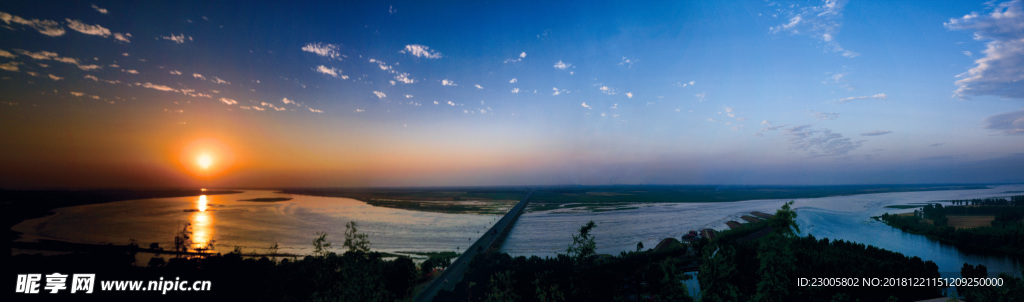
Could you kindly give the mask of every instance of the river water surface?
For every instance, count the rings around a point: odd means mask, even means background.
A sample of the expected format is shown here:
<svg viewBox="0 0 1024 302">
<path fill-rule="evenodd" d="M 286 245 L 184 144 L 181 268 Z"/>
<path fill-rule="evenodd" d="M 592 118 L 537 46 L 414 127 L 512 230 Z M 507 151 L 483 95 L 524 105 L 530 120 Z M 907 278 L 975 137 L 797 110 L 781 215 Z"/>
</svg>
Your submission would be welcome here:
<svg viewBox="0 0 1024 302">
<path fill-rule="evenodd" d="M 264 252 L 277 241 L 281 252 L 303 255 L 312 253 L 312 241 L 317 232 L 328 232 L 328 240 L 336 243 L 334 250 L 340 252 L 346 222 L 357 221 L 360 232 L 368 234 L 374 250 L 385 252 L 462 251 L 499 219 L 498 215 L 433 213 L 372 206 L 354 199 L 284 194 L 267 191 L 247 191 L 237 194 L 132 200 L 57 209 L 55 215 L 29 220 L 12 228 L 24 234 L 21 240 L 47 239 L 81 243 L 126 244 L 133 238 L 144 247 L 155 241 L 165 249 L 173 249 L 174 235 L 188 222 L 192 227 L 194 248 L 212 244 L 216 251 L 227 252 L 238 246 L 245 252 Z M 649 249 L 666 237 L 679 238 L 688 231 L 705 228 L 726 229 L 725 223 L 753 211 L 772 213 L 790 199 L 705 203 L 670 203 L 642 204 L 637 208 L 597 212 L 580 209 L 559 209 L 524 214 L 514 226 L 503 247 L 503 251 L 513 255 L 552 256 L 565 251 L 576 229 L 591 219 L 599 225 L 594 232 L 599 253 L 613 254 L 634 249 L 639 241 Z M 886 193 L 802 199 L 794 199 L 801 231 L 819 238 L 843 239 L 871 245 L 936 262 L 943 276 L 957 276 L 963 263 L 984 264 L 991 273 L 1005 272 L 1018 275 L 1024 267 L 1020 261 L 1010 257 L 970 254 L 918 235 L 908 234 L 871 219 L 886 212 L 893 213 L 908 212 L 914 209 L 891 209 L 884 206 L 935 201 L 1014 195 L 1006 191 L 1024 191 L 1024 185 L 992 186 L 988 189 Z M 294 198 L 288 201 L 274 202 L 239 201 L 247 198 Z"/>
</svg>

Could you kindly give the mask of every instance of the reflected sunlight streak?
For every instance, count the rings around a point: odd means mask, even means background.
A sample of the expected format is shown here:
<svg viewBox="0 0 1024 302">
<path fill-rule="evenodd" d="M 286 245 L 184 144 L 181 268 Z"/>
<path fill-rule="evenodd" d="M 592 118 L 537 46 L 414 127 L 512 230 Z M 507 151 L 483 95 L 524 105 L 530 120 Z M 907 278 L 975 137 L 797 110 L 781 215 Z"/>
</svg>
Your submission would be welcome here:
<svg viewBox="0 0 1024 302">
<path fill-rule="evenodd" d="M 198 211 L 193 213 L 190 218 L 193 232 L 192 237 L 193 248 L 198 250 L 209 249 L 213 249 L 213 239 L 212 241 L 214 219 L 211 213 L 206 211 L 208 206 L 207 195 L 200 195 L 197 204 Z"/>
</svg>

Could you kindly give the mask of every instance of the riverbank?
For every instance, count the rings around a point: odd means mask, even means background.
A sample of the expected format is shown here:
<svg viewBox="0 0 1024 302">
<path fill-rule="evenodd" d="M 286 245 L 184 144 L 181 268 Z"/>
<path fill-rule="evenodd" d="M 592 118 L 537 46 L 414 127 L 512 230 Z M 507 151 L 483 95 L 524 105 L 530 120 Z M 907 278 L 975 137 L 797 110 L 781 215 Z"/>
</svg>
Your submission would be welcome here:
<svg viewBox="0 0 1024 302">
<path fill-rule="evenodd" d="M 971 204 L 960 206 L 943 206 L 939 203 L 926 205 L 919 211 L 915 210 L 911 215 L 891 215 L 887 213 L 873 218 L 908 233 L 923 235 L 931 239 L 956 246 L 962 249 L 975 252 L 1000 253 L 1024 258 L 1024 195 L 1015 196 L 970 200 L 954 200 L 944 202 L 950 205 L 955 204 Z"/>
</svg>

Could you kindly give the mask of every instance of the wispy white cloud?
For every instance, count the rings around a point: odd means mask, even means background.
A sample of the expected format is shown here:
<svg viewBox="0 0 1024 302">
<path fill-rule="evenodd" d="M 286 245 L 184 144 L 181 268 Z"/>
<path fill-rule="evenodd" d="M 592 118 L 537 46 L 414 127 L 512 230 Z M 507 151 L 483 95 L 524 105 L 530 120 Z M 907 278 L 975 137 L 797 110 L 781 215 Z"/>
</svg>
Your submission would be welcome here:
<svg viewBox="0 0 1024 302">
<path fill-rule="evenodd" d="M 307 107 L 308 110 L 313 113 L 321 113 L 325 112 L 323 110 L 315 109 L 311 107 Z"/>
<path fill-rule="evenodd" d="M 115 40 L 126 43 L 130 43 L 131 42 L 129 38 L 133 36 L 129 33 L 114 33 L 113 35 Z"/>
<path fill-rule="evenodd" d="M 809 156 L 814 157 L 840 156 L 845 155 L 861 146 L 864 141 L 855 141 L 829 129 L 813 129 L 808 125 L 801 125 L 785 129 L 784 133 L 790 137 L 789 141 L 794 149 L 806 152 Z"/>
<path fill-rule="evenodd" d="M 382 99 L 386 97 L 386 94 L 382 92 L 378 91 L 373 91 L 373 93 L 378 99 Z"/>
<path fill-rule="evenodd" d="M 477 84 L 475 84 L 474 87 L 476 87 L 478 89 L 483 89 L 483 87 L 481 85 Z"/>
<path fill-rule="evenodd" d="M 98 12 L 102 14 L 108 14 L 109 11 L 106 9 L 105 8 L 101 8 L 95 4 L 91 4 L 91 7 Z"/>
<path fill-rule="evenodd" d="M 691 81 L 687 82 L 677 82 L 674 86 L 682 88 L 695 85 L 695 81 Z"/>
<path fill-rule="evenodd" d="M 527 56 L 527 53 L 526 52 L 522 52 L 515 58 L 510 58 L 505 60 L 504 63 L 506 64 L 520 62 Z"/>
<path fill-rule="evenodd" d="M 558 89 L 557 87 L 553 87 L 552 90 L 552 96 L 556 96 L 565 93 L 569 93 L 569 91 L 564 89 Z"/>
<path fill-rule="evenodd" d="M 592 107 L 584 102 L 583 103 L 582 101 L 581 106 L 588 109 L 593 109 Z"/>
<path fill-rule="evenodd" d="M 516 94 L 520 92 L 520 89 L 518 88 L 513 88 L 510 92 L 514 94 Z"/>
<path fill-rule="evenodd" d="M 179 75 L 183 74 L 179 71 L 177 70 L 176 70 L 169 71 L 170 74 L 175 75 Z"/>
<path fill-rule="evenodd" d="M 886 135 L 892 133 L 892 131 L 874 130 L 876 131 L 864 132 L 866 133 L 861 133 L 861 136 L 879 136 Z"/>
<path fill-rule="evenodd" d="M 185 43 L 185 40 L 191 41 L 193 40 L 191 36 L 186 37 L 184 34 L 178 33 L 180 34 L 174 35 L 176 34 L 171 34 L 168 36 L 161 36 L 160 38 L 162 39 L 171 41 L 176 43 L 177 44 L 181 44 Z"/>
<path fill-rule="evenodd" d="M 624 94 L 628 97 L 627 98 L 631 99 L 633 96 L 632 92 L 628 92 Z"/>
<path fill-rule="evenodd" d="M 408 73 L 397 73 L 394 77 L 396 81 L 406 84 L 411 84 L 416 82 L 414 79 L 410 78 Z"/>
<path fill-rule="evenodd" d="M 86 94 L 82 92 L 70 91 L 69 93 L 74 96 L 79 97 L 81 97 L 85 95 Z"/>
<path fill-rule="evenodd" d="M 836 102 L 840 104 L 845 103 L 856 100 L 873 99 L 880 99 L 882 100 L 887 99 L 887 95 L 884 93 L 879 93 L 873 95 L 867 96 L 863 96 L 849 97 L 836 100 Z"/>
<path fill-rule="evenodd" d="M 509 82 L 509 83 L 513 83 L 513 84 L 518 82 L 517 78 L 512 78 Z"/>
<path fill-rule="evenodd" d="M 317 42 L 315 43 L 309 43 L 301 48 L 302 51 L 313 53 L 323 57 L 334 59 L 342 58 L 344 57 L 339 51 L 340 47 L 338 45 L 326 43 Z"/>
<path fill-rule="evenodd" d="M 216 76 L 213 76 L 210 81 L 217 84 L 230 85 L 230 82 L 224 80 Z"/>
<path fill-rule="evenodd" d="M 341 74 L 341 71 L 335 68 L 322 65 L 318 65 L 314 70 L 315 71 L 322 74 L 329 75 L 333 77 L 339 77 L 339 76 L 343 79 L 348 79 L 348 76 L 346 75 Z"/>
<path fill-rule="evenodd" d="M 985 119 L 986 124 L 985 129 L 1000 131 L 1005 135 L 1024 135 L 1024 109 L 1017 111 L 995 115 Z"/>
<path fill-rule="evenodd" d="M 571 70 L 575 67 L 571 64 L 567 63 L 560 60 L 557 62 L 552 66 L 556 69 L 563 70 L 567 70 L 571 73 L 569 74 L 574 74 L 574 71 Z"/>
<path fill-rule="evenodd" d="M 282 103 L 287 104 L 298 105 L 297 103 L 285 97 L 281 101 Z"/>
<path fill-rule="evenodd" d="M 68 64 L 74 65 L 82 70 L 89 71 L 103 68 L 102 66 L 91 64 L 86 65 L 81 63 L 77 59 L 68 57 L 60 57 L 57 53 L 53 52 L 46 51 L 32 52 L 25 50 L 19 49 L 14 50 L 20 54 L 31 58 L 35 60 L 51 60 Z"/>
<path fill-rule="evenodd" d="M 202 80 L 206 80 L 206 77 L 201 74 L 197 73 L 193 73 L 193 75 L 191 75 L 195 78 L 198 78 Z"/>
<path fill-rule="evenodd" d="M 443 86 L 457 86 L 457 84 L 452 81 L 448 79 L 443 79 L 441 82 Z"/>
<path fill-rule="evenodd" d="M 130 74 L 138 74 L 140 73 L 136 70 L 132 69 L 121 69 L 122 72 Z"/>
<path fill-rule="evenodd" d="M 411 45 L 406 45 L 404 49 L 399 51 L 400 53 L 409 54 L 418 57 L 432 59 L 437 59 L 442 58 L 442 54 L 438 52 L 430 50 L 427 46 L 415 44 L 409 44 Z"/>
<path fill-rule="evenodd" d="M 121 83 L 120 81 L 116 80 L 109 80 L 101 79 L 95 76 L 87 74 L 83 78 L 91 80 L 98 82 L 104 82 L 110 84 L 117 84 Z"/>
<path fill-rule="evenodd" d="M 810 114 L 815 117 L 817 121 L 828 120 L 834 120 L 840 117 L 840 113 L 830 112 L 820 112 L 811 110 Z"/>
<path fill-rule="evenodd" d="M 625 67 L 630 68 L 634 65 L 633 64 L 638 60 L 634 58 L 633 59 L 623 56 L 618 64 L 618 65 L 623 66 L 627 66 Z"/>
<path fill-rule="evenodd" d="M 53 74 L 48 74 L 48 76 L 51 80 L 56 81 L 58 81 L 64 79 L 63 77 L 60 77 Z"/>
<path fill-rule="evenodd" d="M 972 13 L 960 18 L 955 18 L 944 24 L 946 28 L 953 30 L 966 30 L 973 31 L 975 40 L 987 41 L 986 49 L 982 51 L 985 56 L 975 61 L 976 66 L 959 75 L 960 80 L 956 81 L 957 89 L 954 94 L 962 99 L 971 96 L 989 95 L 1010 98 L 1024 99 L 1024 38 L 1024 1 L 1018 0 L 1011 0 L 992 6 L 992 11 L 986 14 Z"/>
<path fill-rule="evenodd" d="M 13 61 L 12 61 L 10 62 L 6 62 L 2 64 L 0 64 L 0 70 L 2 70 L 14 72 L 19 72 L 19 67 L 17 66 L 21 63 Z"/>
<path fill-rule="evenodd" d="M 162 91 L 171 92 L 178 92 L 178 90 L 165 85 L 161 85 L 155 84 L 148 82 L 144 83 L 135 83 L 135 85 L 140 86 L 146 88 Z"/>
<path fill-rule="evenodd" d="M 287 110 L 287 108 L 281 107 L 279 107 L 271 103 L 265 102 L 261 102 L 261 106 L 266 107 L 268 107 L 274 110 L 275 111 L 283 111 Z"/>
<path fill-rule="evenodd" d="M 843 48 L 835 39 L 841 28 L 843 16 L 842 13 L 847 0 L 824 0 L 822 4 L 818 6 L 801 7 L 795 5 L 791 6 L 792 10 L 783 13 L 789 18 L 783 23 L 769 28 L 770 32 L 776 34 L 782 32 L 786 32 L 797 35 L 807 35 L 819 40 L 825 45 L 826 50 L 840 54 L 843 56 L 851 58 L 858 56 L 858 53 Z"/>
<path fill-rule="evenodd" d="M 392 70 L 392 67 L 388 65 L 384 62 L 379 60 L 373 59 L 375 58 L 371 58 L 370 57 L 369 62 L 377 64 L 381 70 L 387 71 Z"/>
<path fill-rule="evenodd" d="M 707 94 L 706 92 L 702 92 L 694 95 L 697 99 L 698 102 L 704 102 L 705 98 Z"/>
<path fill-rule="evenodd" d="M 602 85 L 597 89 L 602 93 L 608 95 L 612 95 L 616 94 L 616 93 L 615 89 L 609 87 L 604 85 Z"/>
<path fill-rule="evenodd" d="M 219 99 L 221 102 L 227 105 L 235 105 L 239 103 L 234 99 L 226 98 L 223 97 Z"/>
<path fill-rule="evenodd" d="M 0 21 L 2 21 L 8 25 L 16 24 L 34 29 L 40 33 L 48 36 L 55 37 L 64 35 L 65 31 L 58 22 L 53 20 L 27 19 L 4 12 L 0 12 Z"/>
<path fill-rule="evenodd" d="M 78 20 L 68 19 L 65 20 L 68 22 L 68 27 L 83 34 L 100 36 L 107 37 L 111 35 L 111 31 L 110 30 L 99 25 L 92 25 L 86 24 Z"/>
</svg>

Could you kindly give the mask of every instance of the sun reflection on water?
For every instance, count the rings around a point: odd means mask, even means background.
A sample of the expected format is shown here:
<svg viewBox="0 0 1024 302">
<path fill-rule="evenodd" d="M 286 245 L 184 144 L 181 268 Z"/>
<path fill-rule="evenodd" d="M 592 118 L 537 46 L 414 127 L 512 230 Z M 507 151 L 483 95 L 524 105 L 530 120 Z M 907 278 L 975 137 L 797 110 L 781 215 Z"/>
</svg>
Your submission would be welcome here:
<svg viewBox="0 0 1024 302">
<path fill-rule="evenodd" d="M 190 219 L 193 233 L 192 237 L 193 249 L 202 250 L 212 249 L 213 247 L 214 240 L 212 240 L 214 218 L 211 212 L 206 211 L 208 206 L 207 196 L 202 194 L 197 202 L 197 207 L 198 211 L 192 213 Z"/>
<path fill-rule="evenodd" d="M 197 209 L 201 212 L 205 212 L 206 211 L 208 202 L 207 201 L 207 197 L 208 196 L 204 195 L 199 196 L 199 197 Z"/>
</svg>

